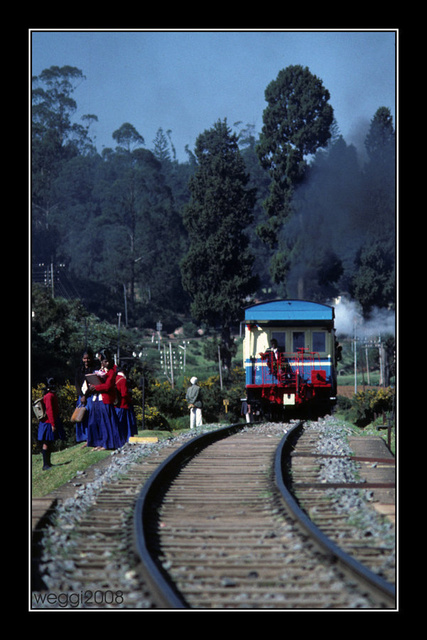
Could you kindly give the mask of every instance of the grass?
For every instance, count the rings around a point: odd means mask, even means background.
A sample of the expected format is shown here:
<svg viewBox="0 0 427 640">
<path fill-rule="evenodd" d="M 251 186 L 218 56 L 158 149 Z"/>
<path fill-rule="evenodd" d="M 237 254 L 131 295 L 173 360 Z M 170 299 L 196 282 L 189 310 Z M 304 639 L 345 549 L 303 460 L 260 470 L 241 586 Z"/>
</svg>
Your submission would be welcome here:
<svg viewBox="0 0 427 640">
<path fill-rule="evenodd" d="M 175 357 L 174 378 L 175 386 L 181 387 L 185 380 L 195 375 L 201 380 L 218 373 L 218 365 L 213 361 L 206 360 L 203 354 L 206 341 L 213 338 L 203 338 L 186 340 L 187 345 L 186 354 L 186 366 L 185 370 L 180 368 L 179 364 L 180 360 L 179 356 L 183 357 L 183 353 L 179 346 L 182 342 L 181 340 L 171 341 L 167 339 L 163 341 L 159 351 L 156 344 L 146 344 L 143 361 L 152 368 L 160 382 L 170 378 L 169 344 L 172 342 L 172 347 Z M 166 366 L 164 363 L 164 358 L 166 358 Z M 243 362 L 241 356 L 239 362 Z"/>
<path fill-rule="evenodd" d="M 381 419 L 368 425 L 362 429 L 360 429 L 358 435 L 371 436 L 377 436 L 383 438 L 388 445 L 388 433 L 387 429 L 383 424 Z M 395 427 L 393 427 L 390 434 L 390 443 L 389 447 L 391 452 L 396 456 L 396 431 Z"/>
<path fill-rule="evenodd" d="M 60 451 L 51 453 L 51 462 L 54 466 L 49 470 L 43 472 L 42 454 L 33 454 L 31 462 L 32 496 L 34 498 L 42 497 L 46 495 L 71 480 L 76 476 L 78 471 L 83 471 L 91 465 L 101 461 L 111 455 L 112 451 L 95 451 L 91 448 L 83 448 L 81 443 Z M 140 431 L 137 436 L 157 436 L 159 440 L 171 437 L 171 432 L 153 431 Z"/>
<path fill-rule="evenodd" d="M 350 430 L 354 436 L 376 436 L 382 438 L 388 445 L 388 434 L 387 430 L 382 423 L 382 417 L 364 427 L 357 427 L 354 423 L 349 421 L 346 414 L 338 411 L 333 415 L 339 420 Z M 396 456 L 396 430 L 394 425 L 391 431 L 390 451 Z"/>
</svg>

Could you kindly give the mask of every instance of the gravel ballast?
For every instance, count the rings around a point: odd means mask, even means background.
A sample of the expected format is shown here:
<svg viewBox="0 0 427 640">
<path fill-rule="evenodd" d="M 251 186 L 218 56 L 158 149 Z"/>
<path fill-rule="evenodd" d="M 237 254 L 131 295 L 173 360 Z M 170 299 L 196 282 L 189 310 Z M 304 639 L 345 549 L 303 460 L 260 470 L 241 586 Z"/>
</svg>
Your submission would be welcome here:
<svg viewBox="0 0 427 640">
<path fill-rule="evenodd" d="M 88 510 L 96 501 L 104 486 L 114 482 L 134 464 L 140 462 L 144 457 L 156 455 L 161 450 L 163 455 L 173 443 L 174 447 L 204 432 L 219 428 L 219 425 L 205 425 L 192 431 L 165 441 L 149 444 L 127 444 L 122 449 L 112 453 L 110 463 L 95 470 L 93 481 L 80 485 L 78 476 L 69 483 L 75 487 L 75 495 L 58 503 L 53 523 L 46 528 L 42 542 L 42 552 L 40 560 L 40 570 L 48 592 L 57 594 L 67 591 L 77 593 L 83 588 L 76 574 L 76 579 L 64 581 L 64 575 L 68 576 L 73 575 L 73 562 L 72 557 L 76 542 L 72 534 L 73 530 L 84 517 Z M 357 535 L 373 537 L 377 537 L 380 544 L 390 545 L 394 535 L 394 528 L 392 524 L 385 521 L 371 506 L 372 495 L 361 485 L 361 490 L 336 490 L 330 493 L 337 512 L 357 513 Z M 306 429 L 314 429 L 321 432 L 322 436 L 318 446 L 318 452 L 328 454 L 351 454 L 347 440 L 350 430 L 332 415 L 308 424 Z M 135 609 L 150 609 L 154 607 L 148 595 L 141 594 L 134 567 L 126 560 L 114 568 L 116 575 L 116 584 L 122 585 L 127 592 L 134 590 L 133 605 Z M 321 481 L 334 482 L 357 482 L 357 467 L 349 458 L 337 459 L 325 459 L 321 467 Z M 245 428 L 258 431 L 268 437 L 279 437 L 289 429 L 289 424 L 283 423 L 283 429 L 278 429 L 278 423 L 252 424 Z M 37 598 L 32 594 L 31 608 L 55 608 L 51 604 L 36 602 Z M 60 609 L 61 603 L 57 602 L 55 607 Z"/>
</svg>

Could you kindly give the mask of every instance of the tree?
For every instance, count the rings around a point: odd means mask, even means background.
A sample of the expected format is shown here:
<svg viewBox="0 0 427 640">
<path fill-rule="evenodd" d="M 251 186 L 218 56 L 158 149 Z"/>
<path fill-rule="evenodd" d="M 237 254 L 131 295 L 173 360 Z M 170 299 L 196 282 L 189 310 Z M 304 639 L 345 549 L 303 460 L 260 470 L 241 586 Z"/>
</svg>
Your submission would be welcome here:
<svg viewBox="0 0 427 640">
<path fill-rule="evenodd" d="M 369 160 L 365 167 L 365 190 L 366 196 L 364 206 L 366 213 L 366 222 L 368 233 L 378 239 L 378 235 L 386 241 L 394 235 L 395 229 L 395 133 L 393 127 L 392 117 L 388 108 L 382 107 L 376 111 L 365 140 L 365 146 Z"/>
<path fill-rule="evenodd" d="M 395 136 L 390 109 L 381 106 L 376 112 L 365 140 L 365 146 L 368 156 L 368 161 L 364 168 L 363 184 L 364 190 L 364 197 L 361 208 L 363 213 L 360 222 L 364 229 L 364 241 L 355 261 L 355 271 L 352 281 L 352 293 L 367 313 L 373 306 L 385 307 L 395 302 Z"/>
<path fill-rule="evenodd" d="M 154 145 L 153 152 L 156 158 L 162 163 L 166 163 L 171 162 L 171 149 L 174 159 L 176 159 L 176 153 L 171 141 L 170 135 L 172 131 L 168 130 L 166 135 L 165 135 L 162 127 L 160 127 L 157 132 L 154 140 L 153 141 Z"/>
<path fill-rule="evenodd" d="M 152 152 L 141 148 L 130 149 L 130 138 L 126 137 L 124 147 L 117 147 L 116 152 L 108 154 L 102 167 L 102 181 L 98 181 L 97 190 L 100 206 L 100 216 L 93 220 L 92 233 L 97 228 L 100 249 L 99 256 L 102 270 L 98 275 L 99 279 L 109 282 L 122 291 L 124 284 L 129 302 L 129 311 L 136 319 L 138 300 L 142 303 L 150 301 L 162 304 L 169 309 L 182 309 L 183 295 L 180 276 L 179 262 L 185 248 L 181 246 L 183 235 L 182 222 L 175 209 L 172 194 L 165 181 L 161 165 Z M 132 140 L 138 139 L 133 132 Z"/>
<path fill-rule="evenodd" d="M 333 120 L 333 109 L 328 103 L 331 94 L 323 87 L 322 82 L 306 68 L 296 65 L 280 71 L 276 79 L 266 87 L 265 97 L 268 104 L 263 114 L 263 126 L 257 150 L 261 165 L 270 172 L 271 179 L 270 192 L 264 204 L 267 220 L 257 228 L 260 236 L 270 247 L 280 248 L 276 260 L 276 281 L 283 279 L 285 275 L 283 250 L 278 245 L 278 232 L 291 213 L 291 204 L 294 187 L 304 179 L 306 164 L 306 157 L 326 145 L 331 135 L 331 127 Z"/>
<path fill-rule="evenodd" d="M 82 126 L 72 122 L 71 117 L 75 113 L 77 106 L 72 94 L 76 88 L 85 78 L 81 70 L 70 66 L 59 67 L 53 66 L 43 71 L 39 76 L 32 77 L 33 86 L 32 97 L 32 130 L 33 142 L 46 142 L 46 135 L 49 139 L 48 143 L 64 154 L 78 140 L 85 137 L 85 130 Z M 82 118 L 87 121 L 88 116 Z M 71 150 L 75 155 L 75 149 Z"/>
<path fill-rule="evenodd" d="M 360 251 L 356 261 L 357 270 L 352 281 L 351 292 L 353 296 L 360 304 L 363 310 L 364 315 L 368 315 L 373 307 L 385 308 L 394 302 L 395 296 L 395 271 L 394 248 L 373 240 L 369 244 L 365 245 Z"/>
<path fill-rule="evenodd" d="M 257 227 L 264 220 L 265 216 L 263 206 L 263 202 L 268 195 L 271 180 L 268 171 L 261 166 L 256 150 L 257 144 L 257 140 L 255 136 L 255 126 L 250 124 L 243 126 L 241 122 L 236 122 L 233 126 L 237 129 L 239 137 L 238 139 L 240 152 L 245 163 L 246 170 L 249 176 L 248 187 L 256 190 L 256 199 L 254 207 L 253 221 L 246 231 L 249 238 L 249 247 L 254 256 L 254 271 L 257 275 L 259 279 L 259 288 L 267 295 L 271 296 L 273 285 L 271 279 L 270 266 L 271 260 L 274 250 L 266 245 L 261 239 L 257 232 Z M 262 293 L 259 291 L 258 296 Z"/>
<path fill-rule="evenodd" d="M 238 147 L 237 136 L 231 133 L 225 121 L 217 123 L 198 137 L 195 150 L 198 163 L 195 175 L 190 180 L 191 200 L 184 212 L 184 224 L 188 232 L 190 246 L 181 266 L 183 286 L 191 298 L 191 313 L 196 321 L 204 321 L 212 327 L 220 327 L 224 344 L 231 346 L 230 330 L 232 325 L 241 315 L 241 309 L 244 298 L 254 293 L 258 280 L 252 275 L 253 257 L 248 249 L 248 239 L 244 232 L 252 219 L 252 211 L 255 200 L 255 190 L 247 188 L 248 176 Z"/>
<path fill-rule="evenodd" d="M 395 133 L 393 127 L 393 122 L 390 109 L 386 107 L 380 107 L 375 114 L 368 133 L 365 140 L 365 147 L 370 161 L 380 162 L 382 164 L 385 162 L 394 161 L 395 153 Z"/>
<path fill-rule="evenodd" d="M 77 106 L 72 94 L 77 87 L 85 78 L 81 70 L 70 66 L 59 67 L 53 66 L 33 78 L 32 105 L 32 216 L 34 248 L 33 255 L 35 260 L 54 260 L 58 236 L 52 217 L 57 212 L 58 204 L 52 193 L 52 185 L 62 169 L 63 164 L 83 152 L 94 152 L 88 133 L 90 124 L 97 116 L 82 116 L 86 126 L 71 122 Z"/>
<path fill-rule="evenodd" d="M 32 358 L 31 367 L 33 379 L 40 381 L 50 376 L 64 379 L 68 368 L 67 363 L 79 350 L 83 352 L 82 322 L 88 315 L 80 301 L 67 302 L 63 299 L 53 299 L 47 289 L 36 285 L 32 289 L 32 321 L 31 325 L 32 351 Z"/>
<path fill-rule="evenodd" d="M 144 146 L 145 142 L 143 136 L 138 133 L 134 126 L 128 123 L 124 123 L 119 129 L 113 132 L 112 136 L 114 140 L 118 143 L 119 147 L 129 153 L 134 149 L 139 147 Z"/>
</svg>

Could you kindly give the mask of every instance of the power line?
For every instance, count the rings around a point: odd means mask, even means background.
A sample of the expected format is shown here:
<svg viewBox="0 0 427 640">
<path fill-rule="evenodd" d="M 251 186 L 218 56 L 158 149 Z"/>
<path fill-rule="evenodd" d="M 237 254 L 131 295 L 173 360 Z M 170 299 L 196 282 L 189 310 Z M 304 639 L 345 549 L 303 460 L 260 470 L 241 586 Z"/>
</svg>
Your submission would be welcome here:
<svg viewBox="0 0 427 640">
<path fill-rule="evenodd" d="M 68 300 L 77 299 L 81 300 L 81 297 L 73 283 L 67 276 L 65 264 L 61 263 L 56 265 L 53 263 L 41 263 L 32 266 L 32 282 L 35 284 L 41 284 L 51 289 L 52 298 L 57 297 L 62 297 Z"/>
</svg>

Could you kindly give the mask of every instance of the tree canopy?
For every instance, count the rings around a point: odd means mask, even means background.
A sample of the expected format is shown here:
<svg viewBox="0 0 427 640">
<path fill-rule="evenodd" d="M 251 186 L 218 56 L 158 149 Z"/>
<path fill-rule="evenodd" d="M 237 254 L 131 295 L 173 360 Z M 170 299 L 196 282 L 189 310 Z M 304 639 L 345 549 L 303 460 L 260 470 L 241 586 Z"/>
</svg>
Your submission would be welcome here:
<svg viewBox="0 0 427 640">
<path fill-rule="evenodd" d="M 187 162 L 177 161 L 172 131 L 159 128 L 151 147 L 144 134 L 127 121 L 112 133 L 112 146 L 99 154 L 91 138 L 91 127 L 98 117 L 89 113 L 76 121 L 78 87 L 86 80 L 82 71 L 70 66 L 48 68 L 33 80 L 32 132 L 32 261 L 34 282 L 49 282 L 47 267 L 62 265 L 55 273 L 55 295 L 78 299 L 84 310 L 115 323 L 118 312 L 126 312 L 126 321 L 133 327 L 155 326 L 160 319 L 169 330 L 190 319 L 227 332 L 242 316 L 242 304 L 247 297 L 302 296 L 325 300 L 342 293 L 350 293 L 368 313 L 372 307 L 394 304 L 395 254 L 395 134 L 389 108 L 381 106 L 374 115 L 365 140 L 366 160 L 338 134 L 329 95 L 321 80 L 301 66 L 286 67 L 267 87 L 262 131 L 258 137 L 252 124 L 236 123 L 232 128 L 222 119 L 198 136 L 193 150 L 187 149 Z"/>
<path fill-rule="evenodd" d="M 324 88 L 322 82 L 306 68 L 296 64 L 280 71 L 276 79 L 269 84 L 264 92 L 267 106 L 263 114 L 263 125 L 257 150 L 262 166 L 269 170 L 272 179 L 269 196 L 265 202 L 267 221 L 260 225 L 259 230 L 260 236 L 272 246 L 277 242 L 277 234 L 285 218 L 289 216 L 293 189 L 304 177 L 307 157 L 326 145 L 331 135 L 331 128 L 333 117 L 333 110 L 328 101 L 330 97 L 329 91 Z"/>
</svg>

